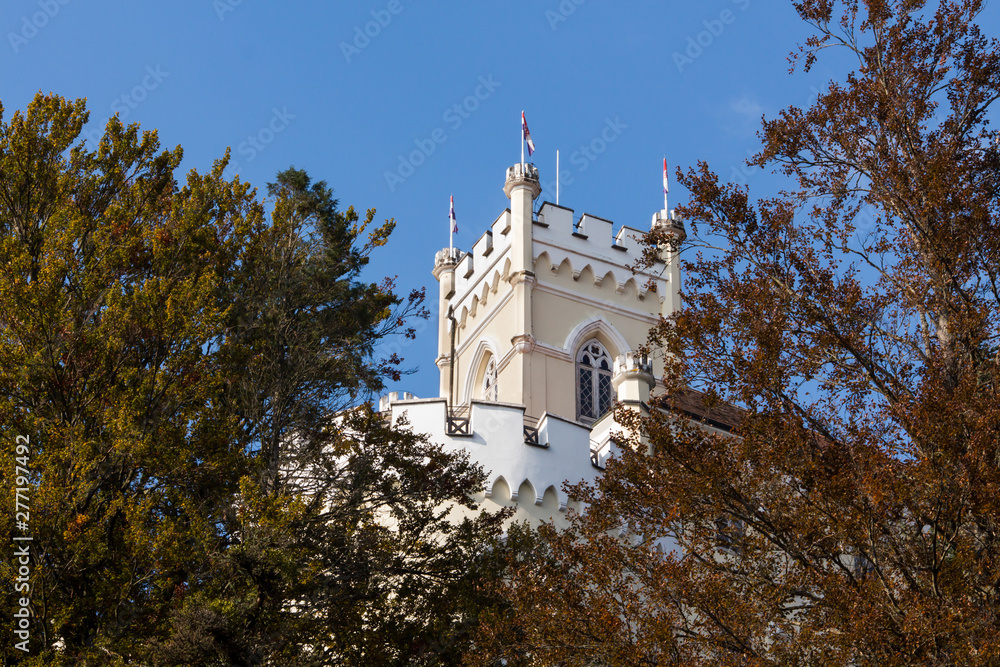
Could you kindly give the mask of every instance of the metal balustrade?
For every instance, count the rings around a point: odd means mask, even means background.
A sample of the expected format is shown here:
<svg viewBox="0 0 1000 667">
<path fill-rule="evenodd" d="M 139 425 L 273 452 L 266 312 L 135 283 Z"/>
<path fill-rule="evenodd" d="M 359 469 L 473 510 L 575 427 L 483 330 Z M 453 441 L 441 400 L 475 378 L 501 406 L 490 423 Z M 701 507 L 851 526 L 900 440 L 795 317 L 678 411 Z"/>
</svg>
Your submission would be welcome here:
<svg viewBox="0 0 1000 667">
<path fill-rule="evenodd" d="M 524 443 L 536 447 L 548 448 L 548 443 L 540 443 L 538 424 L 538 418 L 525 416 L 523 427 Z"/>
<path fill-rule="evenodd" d="M 446 431 L 449 436 L 472 436 L 470 413 L 470 406 L 448 407 L 446 419 Z"/>
</svg>

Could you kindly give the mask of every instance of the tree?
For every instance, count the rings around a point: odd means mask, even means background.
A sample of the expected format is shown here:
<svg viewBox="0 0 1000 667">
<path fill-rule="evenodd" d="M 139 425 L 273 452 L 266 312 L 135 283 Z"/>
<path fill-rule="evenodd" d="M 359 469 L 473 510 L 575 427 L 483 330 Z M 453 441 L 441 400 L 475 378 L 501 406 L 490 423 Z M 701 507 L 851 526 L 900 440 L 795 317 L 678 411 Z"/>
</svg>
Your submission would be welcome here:
<svg viewBox="0 0 1000 667">
<path fill-rule="evenodd" d="M 790 179 L 789 190 L 754 203 L 746 187 L 722 183 L 705 163 L 679 176 L 693 197 L 680 211 L 688 221 L 698 254 L 687 253 L 683 309 L 651 333 L 651 346 L 665 355 L 667 391 L 649 416 L 629 424 L 648 439 L 650 454 L 634 435 L 631 449 L 610 464 L 596 488 L 573 489 L 590 507 L 566 535 L 545 531 L 539 553 L 516 559 L 508 594 L 523 615 L 535 601 L 539 623 L 524 622 L 520 643 L 494 646 L 492 656 L 531 656 L 537 664 L 834 665 L 988 665 L 1000 661 L 999 579 L 1000 549 L 1000 392 L 1000 154 L 990 115 L 1000 94 L 1000 47 L 974 24 L 985 2 L 966 1 L 804 0 L 793 5 L 815 34 L 792 59 L 807 70 L 831 46 L 849 54 L 857 66 L 841 82 L 833 81 L 809 109 L 790 107 L 762 125 L 763 147 L 751 164 L 775 168 Z M 743 412 L 731 434 L 688 421 L 669 408 L 690 386 L 699 389 L 706 409 L 737 404 Z M 653 232 L 649 255 L 670 239 Z M 607 534 L 626 526 L 629 538 Z M 664 539 L 678 548 L 657 551 Z"/>
<path fill-rule="evenodd" d="M 465 505 L 482 482 L 482 471 L 404 429 L 388 427 L 365 403 L 398 368 L 400 359 L 375 359 L 375 345 L 387 336 L 406 333 L 407 319 L 422 312 L 420 293 L 398 298 L 390 281 L 370 285 L 359 280 L 369 254 L 386 241 L 394 222 L 373 226 L 374 209 L 361 221 L 352 209 L 340 212 L 328 186 L 293 168 L 278 175 L 264 203 L 246 183 L 222 179 L 228 155 L 205 174 L 190 172 L 183 187 L 174 178 L 182 150 L 160 151 L 156 134 L 110 119 L 98 147 L 90 149 L 78 138 L 88 116 L 83 102 L 40 95 L 0 127 L 0 396 L 0 463 L 9 508 L 15 505 L 15 436 L 28 437 L 28 526 L 15 529 L 13 512 L 0 519 L 4 532 L 31 535 L 30 656 L 4 642 L 3 659 L 23 664 L 294 665 L 400 663 L 457 654 L 466 641 L 466 564 L 491 543 L 499 517 L 451 521 L 448 507 Z M 6 549 L 0 560 L 0 577 L 12 582 L 17 568 Z M 13 619 L 11 595 L 3 596 L 3 614 Z"/>
<path fill-rule="evenodd" d="M 298 451 L 315 449 L 304 444 L 323 426 L 330 426 L 338 413 L 382 388 L 383 377 L 399 377 L 398 359 L 372 360 L 374 344 L 404 326 L 407 312 L 389 315 L 400 300 L 393 294 L 391 280 L 382 285 L 360 283 L 356 279 L 372 250 L 385 244 L 395 222 L 390 221 L 370 231 L 364 247 L 354 245 L 372 225 L 375 213 L 371 208 L 362 223 L 352 207 L 342 214 L 325 181 L 313 184 L 306 172 L 292 168 L 278 174 L 277 181 L 267 186 L 275 207 L 269 224 L 257 224 L 239 258 L 239 268 L 224 286 L 233 306 L 227 321 L 225 355 L 227 365 L 243 369 L 237 382 L 228 383 L 224 396 L 226 411 L 241 418 L 241 442 L 259 454 L 263 487 L 272 491 L 280 485 L 279 471 L 284 464 L 286 477 L 304 472 L 287 468 L 293 463 L 280 455 L 293 433 L 303 446 Z M 426 318 L 422 293 L 414 292 L 409 299 L 409 311 Z"/>
</svg>

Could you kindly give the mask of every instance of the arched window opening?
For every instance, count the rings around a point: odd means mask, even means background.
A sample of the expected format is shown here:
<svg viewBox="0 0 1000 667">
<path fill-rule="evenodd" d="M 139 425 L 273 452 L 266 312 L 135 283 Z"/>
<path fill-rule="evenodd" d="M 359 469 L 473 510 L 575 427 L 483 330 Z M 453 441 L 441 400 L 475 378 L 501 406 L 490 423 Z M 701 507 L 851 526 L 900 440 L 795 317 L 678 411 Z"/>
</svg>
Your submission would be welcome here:
<svg viewBox="0 0 1000 667">
<path fill-rule="evenodd" d="M 482 389 L 481 393 L 484 400 L 494 402 L 498 401 L 497 370 L 495 359 L 492 355 L 487 362 L 482 382 Z"/>
<path fill-rule="evenodd" d="M 594 421 L 610 410 L 613 401 L 612 374 L 612 360 L 610 355 L 601 343 L 596 339 L 592 339 L 582 346 L 577 356 L 577 418 L 581 421 L 589 422 Z"/>
</svg>

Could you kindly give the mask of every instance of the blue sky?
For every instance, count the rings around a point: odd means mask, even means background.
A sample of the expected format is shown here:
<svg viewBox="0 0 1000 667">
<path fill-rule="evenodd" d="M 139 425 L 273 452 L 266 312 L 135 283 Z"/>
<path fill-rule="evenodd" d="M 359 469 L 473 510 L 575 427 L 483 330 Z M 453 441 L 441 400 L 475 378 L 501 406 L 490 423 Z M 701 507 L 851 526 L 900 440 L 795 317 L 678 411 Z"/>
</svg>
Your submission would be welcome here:
<svg viewBox="0 0 1000 667">
<path fill-rule="evenodd" d="M 250 0 L 178 0 L 160 3 L 95 0 L 5 0 L 0 8 L 2 32 L 0 94 L 7 118 L 40 91 L 87 98 L 93 127 L 113 115 L 158 130 L 162 145 L 185 148 L 184 169 L 205 170 L 231 146 L 235 172 L 261 189 L 279 170 L 294 165 L 331 184 L 343 207 L 376 208 L 379 218 L 393 217 L 399 225 L 388 246 L 375 256 L 366 279 L 397 275 L 400 294 L 425 285 L 434 306 L 437 285 L 430 273 L 435 251 L 448 245 L 448 197 L 454 193 L 460 230 L 455 245 L 467 249 L 509 203 L 502 191 L 505 168 L 519 160 L 520 111 L 525 110 L 537 151 L 533 158 L 545 183 L 554 180 L 556 149 L 569 176 L 561 185 L 560 204 L 641 229 L 662 205 L 661 164 L 665 154 L 672 169 L 705 160 L 725 179 L 748 181 L 758 195 L 776 187 L 773 177 L 744 169 L 743 160 L 756 149 L 759 119 L 791 104 L 806 106 L 829 78 L 843 78 L 845 62 L 832 55 L 807 74 L 789 75 L 787 56 L 809 33 L 786 0 L 634 0 L 551 0 L 460 3 L 400 0 L 266 2 Z M 437 395 L 435 323 L 428 322 L 415 342 L 400 341 L 400 353 L 417 372 L 391 388 L 426 396 Z M 999 34 L 996 8 L 980 22 L 989 35 Z M 684 202 L 685 192 L 674 183 L 670 200 Z"/>
</svg>

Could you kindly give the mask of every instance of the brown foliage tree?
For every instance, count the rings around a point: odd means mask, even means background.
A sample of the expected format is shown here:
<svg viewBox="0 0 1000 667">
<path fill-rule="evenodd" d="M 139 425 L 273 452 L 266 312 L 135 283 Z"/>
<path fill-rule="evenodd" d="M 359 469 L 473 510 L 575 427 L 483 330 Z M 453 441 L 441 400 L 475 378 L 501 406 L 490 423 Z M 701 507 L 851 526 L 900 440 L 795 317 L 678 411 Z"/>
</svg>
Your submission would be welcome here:
<svg viewBox="0 0 1000 667">
<path fill-rule="evenodd" d="M 763 124 L 763 147 L 751 164 L 780 170 L 794 185 L 777 197 L 751 202 L 747 188 L 721 182 L 705 163 L 681 176 L 693 199 L 683 210 L 699 253 L 687 253 L 684 308 L 655 329 L 651 339 L 667 360 L 667 392 L 649 416 L 634 422 L 633 449 L 611 463 L 596 489 L 574 489 L 590 506 L 567 535 L 545 531 L 535 553 L 517 556 L 508 593 L 520 612 L 517 623 L 485 653 L 542 664 L 829 665 L 996 665 L 1000 659 L 1000 397 L 1000 207 L 998 133 L 988 127 L 991 106 L 1000 95 L 1000 48 L 973 23 L 984 1 L 807 0 L 793 4 L 816 33 L 792 60 L 808 69 L 827 46 L 847 50 L 858 65 L 842 82 L 832 82 L 809 109 L 789 108 Z M 730 402 L 743 408 L 742 420 L 728 433 L 676 416 L 669 397 L 691 385 L 703 390 L 706 407 Z M 652 234 L 650 252 L 668 240 Z"/>
</svg>

